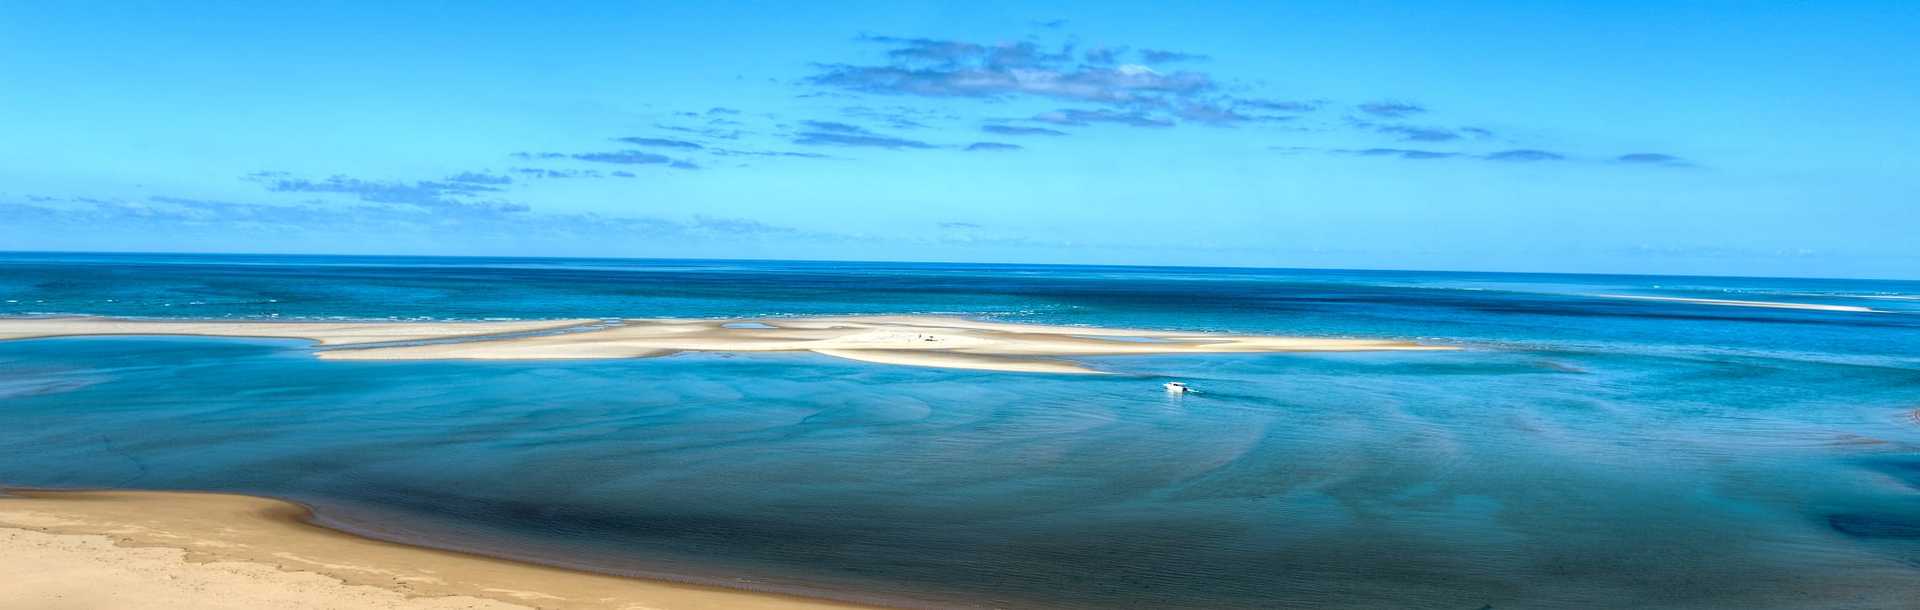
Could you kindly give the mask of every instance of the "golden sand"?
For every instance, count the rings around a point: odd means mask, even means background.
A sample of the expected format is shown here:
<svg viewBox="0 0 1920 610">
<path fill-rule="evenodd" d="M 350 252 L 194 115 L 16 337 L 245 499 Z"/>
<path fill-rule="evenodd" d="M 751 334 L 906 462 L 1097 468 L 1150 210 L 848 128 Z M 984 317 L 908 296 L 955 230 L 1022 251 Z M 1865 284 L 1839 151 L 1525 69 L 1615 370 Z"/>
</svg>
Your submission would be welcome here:
<svg viewBox="0 0 1920 610">
<path fill-rule="evenodd" d="M 154 608 L 228 609 L 429 610 L 465 609 L 498 610 L 534 608 L 563 610 L 722 609 L 815 609 L 859 607 L 842 603 L 766 593 L 610 576 L 371 540 L 309 524 L 309 512 L 299 505 L 264 498 L 219 494 L 156 492 L 14 492 L 0 498 L 0 608 L 51 610 L 142 610 Z"/>
<path fill-rule="evenodd" d="M 189 322 L 88 318 L 0 319 L 0 339 L 70 336 L 176 334 L 186 335 L 306 338 L 328 348 L 317 353 L 323 359 L 358 360 L 477 359 L 512 360 L 634 358 L 689 352 L 808 352 L 875 363 L 948 368 L 1049 373 L 1099 373 L 1068 357 L 1168 354 L 1452 349 L 1402 341 L 1268 336 L 999 323 L 938 316 L 855 316 L 837 317 L 737 319 L 634 319 L 589 329 L 590 321 L 435 323 Z M 409 345 L 384 345 L 409 341 L 434 341 Z"/>
</svg>

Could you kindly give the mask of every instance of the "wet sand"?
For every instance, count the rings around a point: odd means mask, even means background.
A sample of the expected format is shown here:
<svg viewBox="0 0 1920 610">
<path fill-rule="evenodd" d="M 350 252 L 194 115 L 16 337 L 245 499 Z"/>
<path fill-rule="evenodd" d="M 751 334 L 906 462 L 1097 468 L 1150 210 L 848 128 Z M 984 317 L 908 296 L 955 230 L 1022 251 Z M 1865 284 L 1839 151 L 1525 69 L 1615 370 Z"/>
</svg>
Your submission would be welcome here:
<svg viewBox="0 0 1920 610">
<path fill-rule="evenodd" d="M 735 319 L 636 319 L 585 329 L 591 321 L 436 323 L 184 322 L 94 318 L 0 319 L 0 339 L 71 336 L 181 334 L 185 335 L 306 338 L 320 343 L 319 358 L 347 360 L 410 360 L 465 359 L 516 360 L 638 358 L 686 352 L 809 352 L 861 361 L 910 366 L 1044 373 L 1100 373 L 1069 357 L 1169 354 L 1453 349 L 1403 341 L 1267 336 L 1001 323 L 937 316 L 858 316 L 838 317 Z M 576 332 L 540 332 L 579 328 Z"/>
<path fill-rule="evenodd" d="M 158 492 L 55 492 L 29 491 L 0 496 L 0 607 L 45 610 L 128 610 L 154 608 L 237 609 L 277 608 L 350 610 L 369 609 L 435 610 L 461 608 L 492 610 L 535 608 L 563 610 L 720 609 L 817 609 L 862 607 L 785 595 L 603 575 L 372 540 L 309 524 L 307 508 L 278 500 L 226 494 Z"/>
</svg>

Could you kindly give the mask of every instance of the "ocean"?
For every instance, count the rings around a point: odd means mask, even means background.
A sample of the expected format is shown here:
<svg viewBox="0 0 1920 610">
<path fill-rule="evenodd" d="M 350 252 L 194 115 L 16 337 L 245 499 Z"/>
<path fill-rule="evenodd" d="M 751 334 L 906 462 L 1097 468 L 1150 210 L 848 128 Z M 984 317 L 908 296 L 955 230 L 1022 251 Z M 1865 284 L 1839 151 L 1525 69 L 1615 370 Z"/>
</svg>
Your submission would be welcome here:
<svg viewBox="0 0 1920 610">
<path fill-rule="evenodd" d="M 323 524 L 374 537 L 593 570 L 920 607 L 1353 608 L 1911 608 L 1920 595 L 1920 282 L 1892 281 L 1376 271 L 754 261 L 0 253 L 0 317 L 75 314 L 160 318 L 441 320 L 941 314 L 1010 322 L 1413 340 L 1463 349 L 1433 352 L 1136 356 L 1085 359 L 1110 375 L 1082 376 L 901 367 L 804 354 L 684 354 L 653 359 L 562 361 L 319 361 L 305 341 L 174 337 L 87 337 L 0 342 L 0 486 L 232 491 L 310 504 Z M 1202 390 L 1184 397 L 1160 390 L 1175 379 Z"/>
</svg>

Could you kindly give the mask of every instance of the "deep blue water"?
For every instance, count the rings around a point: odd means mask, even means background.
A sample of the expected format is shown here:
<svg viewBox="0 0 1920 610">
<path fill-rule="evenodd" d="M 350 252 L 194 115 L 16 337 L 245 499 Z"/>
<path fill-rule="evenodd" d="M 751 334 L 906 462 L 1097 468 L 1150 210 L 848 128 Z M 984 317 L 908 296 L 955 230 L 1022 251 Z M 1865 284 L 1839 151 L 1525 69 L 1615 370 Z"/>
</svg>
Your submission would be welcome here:
<svg viewBox="0 0 1920 610">
<path fill-rule="evenodd" d="M 1091 377 L 917 369 L 802 355 L 688 355 L 646 360 L 561 362 L 319 362 L 303 342 L 141 337 L 0 341 L 0 483 L 24 486 L 223 490 L 282 496 L 313 504 L 329 524 L 379 536 L 624 573 L 664 575 L 919 605 L 1053 607 L 1384 607 L 1911 608 L 1920 588 L 1920 282 L 1577 275 L 718 261 L 0 254 L 0 315 L 59 313 L 206 318 L 536 318 L 948 313 L 1011 321 L 1431 340 L 1467 348 L 1459 352 L 1106 358 L 1094 363 L 1119 375 Z M 1619 299 L 1610 294 L 1851 305 L 1875 312 L 1829 312 Z M 1179 398 L 1158 391 L 1165 379 L 1185 379 L 1206 393 Z"/>
</svg>

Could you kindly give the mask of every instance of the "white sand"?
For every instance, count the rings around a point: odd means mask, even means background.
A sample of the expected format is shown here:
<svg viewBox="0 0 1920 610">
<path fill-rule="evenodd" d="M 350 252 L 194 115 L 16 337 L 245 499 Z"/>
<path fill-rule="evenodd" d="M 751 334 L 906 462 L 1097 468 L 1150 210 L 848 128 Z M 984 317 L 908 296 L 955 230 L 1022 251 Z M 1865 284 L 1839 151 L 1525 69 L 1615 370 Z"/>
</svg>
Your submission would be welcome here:
<svg viewBox="0 0 1920 610">
<path fill-rule="evenodd" d="M 1049 373 L 1098 373 L 1093 369 L 1062 357 L 1191 353 L 1245 353 L 1309 351 L 1426 350 L 1447 348 L 1393 341 L 1283 337 L 994 323 L 935 316 L 863 316 L 859 317 L 773 318 L 746 320 L 629 320 L 622 326 L 593 331 L 496 340 L 395 347 L 324 351 L 319 357 L 330 359 L 548 359 L 645 357 L 688 351 L 731 352 L 808 352 L 875 363 L 948 368 Z M 1102 339 L 1097 336 L 1124 337 L 1131 340 Z"/>
<path fill-rule="evenodd" d="M 1083 364 L 1060 359 L 1075 356 L 1326 351 L 1431 350 L 1450 348 L 1398 341 L 1241 335 L 998 323 L 934 316 L 860 316 L 737 320 L 660 319 L 626 320 L 623 325 L 571 332 L 512 337 L 485 336 L 583 325 L 584 321 L 533 323 L 433 323 L 175 322 L 90 318 L 0 319 L 0 338 L 96 335 L 189 334 L 193 335 L 308 338 L 336 348 L 318 352 L 320 358 L 349 360 L 486 359 L 586 359 L 650 357 L 688 351 L 729 352 L 810 352 L 862 361 L 913 366 L 1049 373 L 1097 373 Z M 417 345 L 357 348 L 351 346 L 380 341 L 463 339 Z"/>
</svg>

